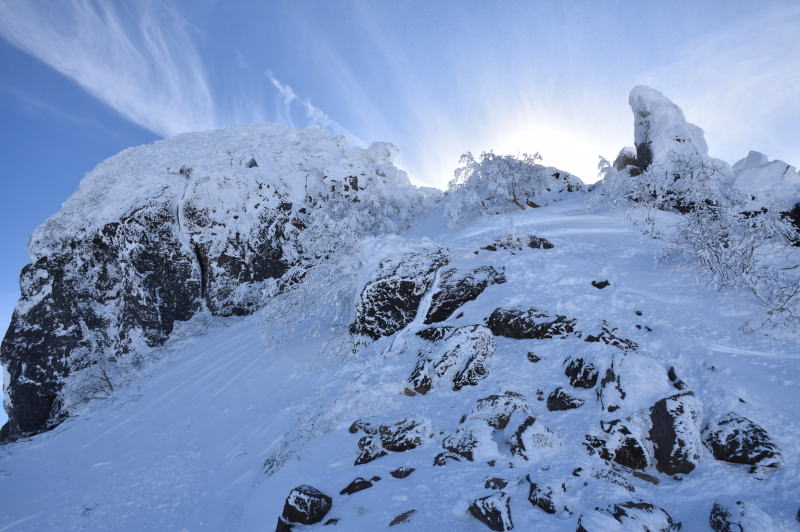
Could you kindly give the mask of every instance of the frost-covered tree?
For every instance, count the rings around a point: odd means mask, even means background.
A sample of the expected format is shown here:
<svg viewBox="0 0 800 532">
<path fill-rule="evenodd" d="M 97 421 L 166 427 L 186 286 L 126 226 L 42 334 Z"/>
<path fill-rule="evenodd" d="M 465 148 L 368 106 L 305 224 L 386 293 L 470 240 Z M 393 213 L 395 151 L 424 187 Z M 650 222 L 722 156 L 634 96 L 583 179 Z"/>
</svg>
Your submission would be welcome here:
<svg viewBox="0 0 800 532">
<path fill-rule="evenodd" d="M 538 207 L 566 192 L 571 192 L 583 189 L 583 184 L 577 177 L 552 167 L 546 167 L 538 163 L 542 160 L 539 153 L 530 154 L 526 153 L 519 156 L 509 155 L 497 155 L 493 151 L 483 152 L 477 160 L 471 152 L 463 154 L 454 173 L 454 179 L 450 182 L 445 200 L 445 211 L 452 225 L 460 225 L 476 217 Z"/>
</svg>

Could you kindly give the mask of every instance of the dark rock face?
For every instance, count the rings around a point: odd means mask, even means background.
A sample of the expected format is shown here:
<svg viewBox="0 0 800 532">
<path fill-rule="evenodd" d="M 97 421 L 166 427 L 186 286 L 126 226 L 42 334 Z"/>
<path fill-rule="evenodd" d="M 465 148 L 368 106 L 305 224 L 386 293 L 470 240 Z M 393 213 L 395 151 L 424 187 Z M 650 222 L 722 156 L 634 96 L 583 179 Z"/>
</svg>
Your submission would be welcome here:
<svg viewBox="0 0 800 532">
<path fill-rule="evenodd" d="M 704 442 L 711 451 L 716 459 L 727 462 L 754 466 L 774 468 L 779 467 L 783 460 L 781 451 L 764 429 L 750 420 L 731 411 L 705 429 L 703 435 Z"/>
<path fill-rule="evenodd" d="M 517 251 L 521 251 L 526 248 L 537 249 L 551 249 L 555 246 L 551 242 L 544 238 L 533 235 L 529 235 L 526 237 L 522 237 L 513 235 L 509 235 L 481 248 L 484 251 L 489 251 L 508 250 L 512 252 Z"/>
<path fill-rule="evenodd" d="M 321 522 L 330 510 L 332 505 L 332 499 L 312 486 L 306 485 L 302 485 L 292 489 L 285 502 L 283 512 L 280 518 L 284 523 L 293 523 L 309 525 Z"/>
<path fill-rule="evenodd" d="M 563 508 L 559 508 L 554 500 L 554 490 L 553 486 L 542 486 L 532 481 L 528 476 L 529 488 L 528 501 L 534 506 L 549 514 L 555 514 Z M 563 485 L 555 487 L 555 490 L 563 490 Z"/>
<path fill-rule="evenodd" d="M 580 408 L 586 402 L 582 399 L 574 397 L 565 392 L 560 386 L 550 393 L 547 400 L 547 408 L 551 411 L 558 411 Z"/>
<path fill-rule="evenodd" d="M 496 477 L 486 478 L 484 485 L 486 489 L 498 490 L 502 490 L 508 485 L 508 481 L 504 479 Z"/>
<path fill-rule="evenodd" d="M 369 480 L 365 479 L 361 477 L 357 477 L 344 488 L 340 492 L 341 495 L 350 495 L 357 492 L 362 491 L 369 488 L 373 486 L 373 482 Z"/>
<path fill-rule="evenodd" d="M 451 381 L 453 390 L 457 391 L 466 386 L 475 386 L 488 375 L 487 361 L 494 353 L 496 342 L 490 330 L 481 325 L 471 325 L 454 329 L 441 344 L 437 344 L 420 353 L 418 361 L 409 377 L 409 383 L 415 392 L 425 394 L 437 383 Z"/>
<path fill-rule="evenodd" d="M 416 512 L 415 508 L 407 511 L 400 514 L 394 518 L 392 520 L 389 524 L 389 527 L 408 522 L 411 517 Z"/>
<path fill-rule="evenodd" d="M 471 515 L 486 525 L 489 529 L 500 532 L 513 529 L 509 504 L 509 498 L 507 494 L 503 492 L 498 492 L 493 494 L 477 499 L 470 505 L 469 510 Z"/>
<path fill-rule="evenodd" d="M 358 421 L 351 426 L 350 432 L 364 431 L 367 435 L 360 438 L 358 444 L 360 453 L 356 460 L 354 465 L 359 465 L 370 462 L 391 452 L 404 452 L 418 447 L 430 438 L 431 434 L 430 422 L 423 419 L 404 419 L 394 423 L 381 425 L 376 430 L 374 425 Z"/>
<path fill-rule="evenodd" d="M 586 342 L 601 342 L 607 345 L 611 345 L 625 351 L 634 351 L 638 349 L 638 345 L 631 340 L 619 337 L 616 333 L 617 329 L 609 326 L 607 322 L 603 321 L 600 332 L 596 335 L 587 335 L 585 339 Z"/>
<path fill-rule="evenodd" d="M 658 401 L 650 410 L 651 426 L 649 437 L 653 444 L 656 467 L 659 471 L 670 475 L 691 473 L 699 459 L 701 450 L 699 421 L 701 417 L 702 408 L 699 401 L 692 392 L 684 392 Z"/>
<path fill-rule="evenodd" d="M 745 532 L 761 530 L 774 530 L 774 524 L 771 518 L 759 508 L 753 504 L 727 497 L 720 497 L 714 503 L 709 516 L 709 525 L 715 532 Z"/>
<path fill-rule="evenodd" d="M 400 467 L 390 472 L 391 476 L 397 479 L 402 479 L 406 478 L 414 472 L 416 468 Z"/>
<path fill-rule="evenodd" d="M 673 521 L 671 517 L 665 510 L 647 502 L 639 501 L 631 501 L 612 505 L 605 508 L 596 508 L 591 512 L 586 512 L 580 516 L 576 532 L 603 532 L 608 530 L 608 518 L 611 517 L 621 525 L 620 529 L 628 531 L 655 532 L 669 532 L 681 529 L 681 524 Z"/>
<path fill-rule="evenodd" d="M 141 337 L 150 347 L 163 343 L 172 331 L 175 322 L 189 319 L 200 306 L 200 273 L 191 251 L 182 244 L 175 218 L 175 205 L 166 202 L 151 204 L 83 238 L 61 243 L 60 247 L 25 267 L 20 278 L 21 298 L 0 348 L 0 359 L 11 376 L 9 424 L 5 434 L 14 437 L 42 432 L 61 421 L 59 393 L 65 377 L 72 371 L 93 365 L 99 353 L 108 352 L 122 355 L 130 351 L 133 337 Z"/>
<path fill-rule="evenodd" d="M 350 326 L 350 334 L 363 335 L 375 340 L 395 333 L 413 321 L 423 296 L 431 288 L 437 270 L 448 263 L 449 259 L 443 250 L 435 249 L 424 253 L 413 253 L 387 259 L 380 263 L 376 277 L 368 282 L 362 291 L 357 307 L 355 320 Z"/>
<path fill-rule="evenodd" d="M 502 284 L 506 282 L 505 275 L 491 266 L 484 266 L 468 272 L 459 272 L 454 269 L 449 269 L 441 274 L 439 282 L 438 291 L 433 294 L 430 307 L 426 315 L 425 324 L 430 324 L 443 321 L 450 317 L 454 311 L 467 302 L 475 300 L 488 286 L 495 284 Z"/>
<path fill-rule="evenodd" d="M 608 435 L 604 444 L 605 449 L 611 460 L 623 466 L 633 469 L 644 470 L 648 465 L 648 459 L 643 444 L 621 420 L 617 419 L 609 422 L 601 422 L 602 429 Z"/>
<path fill-rule="evenodd" d="M 517 339 L 546 339 L 558 337 L 565 337 L 570 333 L 574 332 L 575 320 L 560 315 L 553 317 L 534 308 L 523 310 L 498 308 L 488 317 L 487 324 L 494 335 Z"/>
<path fill-rule="evenodd" d="M 433 326 L 422 329 L 415 334 L 423 339 L 434 342 L 441 340 L 445 338 L 453 331 L 454 327 L 450 326 Z"/>
<path fill-rule="evenodd" d="M 566 363 L 565 374 L 568 377 L 570 385 L 577 388 L 583 388 L 587 389 L 592 388 L 596 385 L 598 377 L 598 371 L 593 364 L 581 358 L 568 358 Z"/>
</svg>

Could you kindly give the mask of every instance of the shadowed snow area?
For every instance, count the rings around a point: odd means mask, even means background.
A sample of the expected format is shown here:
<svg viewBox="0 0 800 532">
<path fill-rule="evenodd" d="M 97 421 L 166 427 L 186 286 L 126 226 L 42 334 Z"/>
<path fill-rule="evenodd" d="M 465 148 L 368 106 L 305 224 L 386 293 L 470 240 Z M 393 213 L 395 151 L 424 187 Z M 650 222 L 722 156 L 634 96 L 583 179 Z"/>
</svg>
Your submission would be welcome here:
<svg viewBox="0 0 800 532">
<path fill-rule="evenodd" d="M 540 339 L 514 339 L 497 335 L 495 351 L 484 359 L 480 377 L 455 391 L 445 375 L 425 393 L 404 393 L 421 354 L 437 355 L 438 344 L 416 337 L 431 297 L 422 298 L 415 321 L 347 356 L 321 349 L 334 333 L 307 338 L 300 329 L 284 343 L 265 344 L 263 314 L 228 318 L 197 315 L 188 325 L 204 332 L 178 335 L 163 346 L 160 360 L 108 400 L 90 402 L 54 430 L 0 447 L 0 530 L 267 530 L 273 528 L 291 488 L 308 483 L 334 499 L 325 520 L 339 518 L 334 530 L 381 530 L 400 514 L 415 509 L 398 527 L 416 530 L 487 530 L 468 510 L 474 500 L 494 492 L 483 485 L 486 477 L 504 478 L 515 530 L 574 530 L 581 515 L 584 523 L 602 522 L 593 508 L 642 499 L 663 509 L 686 530 L 708 530 L 709 512 L 717 496 L 743 497 L 769 515 L 778 529 L 793 530 L 800 489 L 798 461 L 800 418 L 800 350 L 797 342 L 741 332 L 740 325 L 756 308 L 748 299 L 706 289 L 691 276 L 655 264 L 656 243 L 646 238 L 618 213 L 585 214 L 583 196 L 545 207 L 492 217 L 461 229 L 447 229 L 439 208 L 402 237 L 374 243 L 374 261 L 388 255 L 387 247 L 409 251 L 440 247 L 448 251 L 450 268 L 466 271 L 490 265 L 504 272 L 506 281 L 488 285 L 478 297 L 463 304 L 444 324 L 455 327 L 484 323 L 496 308 L 531 308 L 574 320 L 575 333 Z M 621 418 L 639 435 L 652 404 L 679 391 L 664 375 L 669 367 L 702 404 L 699 428 L 733 410 L 762 427 L 782 451 L 781 467 L 750 473 L 748 467 L 715 460 L 709 448 L 701 444 L 689 474 L 667 475 L 656 469 L 648 447 L 648 465 L 637 475 L 626 467 L 608 467 L 584 445 L 586 433 L 609 438 L 598 422 Z M 472 461 L 462 458 L 434 467 L 445 437 L 477 421 L 461 421 L 483 397 L 508 391 L 523 395 L 531 416 L 551 433 L 544 445 L 525 448 L 524 459 L 513 448 L 514 414 L 505 433 L 498 428 L 475 449 Z M 356 465 L 361 435 L 347 430 L 358 419 L 384 426 L 404 419 L 422 419 L 430 429 L 418 446 Z M 602 339 L 623 338 L 639 346 L 624 362 L 621 385 L 627 393 L 612 416 L 606 387 L 593 389 L 570 386 L 564 359 L 582 357 L 601 369 L 629 352 Z M 527 476 L 541 487 L 565 484 L 567 490 L 554 496 L 556 513 L 552 516 L 530 502 Z M 585 403 L 573 409 L 549 411 L 547 398 L 558 386 Z M 553 248 L 485 246 L 505 239 L 533 235 L 549 240 Z M 339 494 L 354 478 L 380 476 L 370 488 L 347 495 Z M 402 466 L 416 470 L 405 478 L 394 478 L 390 472 Z M 611 283 L 600 290 L 590 283 L 605 280 Z"/>
</svg>

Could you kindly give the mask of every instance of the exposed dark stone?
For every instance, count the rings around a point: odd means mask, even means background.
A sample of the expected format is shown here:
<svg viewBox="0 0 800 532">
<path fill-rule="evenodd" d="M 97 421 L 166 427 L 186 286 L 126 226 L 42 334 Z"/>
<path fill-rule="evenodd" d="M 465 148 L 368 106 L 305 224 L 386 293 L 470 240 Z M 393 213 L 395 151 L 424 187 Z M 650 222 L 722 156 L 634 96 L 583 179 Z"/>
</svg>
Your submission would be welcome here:
<svg viewBox="0 0 800 532">
<path fill-rule="evenodd" d="M 497 308 L 488 318 L 487 323 L 493 334 L 516 339 L 546 339 L 558 337 L 565 337 L 570 333 L 574 332 L 575 320 L 560 315 L 553 317 L 534 308 L 530 308 L 526 310 Z"/>
<path fill-rule="evenodd" d="M 246 167 L 249 168 L 253 168 L 258 167 L 257 160 L 256 162 L 255 158 L 251 158 L 247 164 Z"/>
<path fill-rule="evenodd" d="M 332 499 L 313 487 L 308 485 L 301 485 L 292 489 L 285 502 L 283 511 L 281 518 L 285 523 L 312 524 L 321 522 L 332 506 Z"/>
<path fill-rule="evenodd" d="M 361 477 L 358 477 L 355 479 L 344 488 L 340 492 L 341 495 L 349 495 L 369 488 L 373 486 L 373 482 L 369 480 L 365 479 Z"/>
<path fill-rule="evenodd" d="M 416 333 L 416 335 L 423 339 L 435 342 L 443 339 L 449 335 L 453 331 L 454 327 L 450 326 L 431 326 L 421 330 Z"/>
<path fill-rule="evenodd" d="M 518 393 L 510 391 L 506 391 L 501 394 L 495 394 L 479 399 L 467 417 L 467 419 L 479 419 L 484 421 L 490 426 L 495 429 L 504 429 L 507 425 L 512 415 L 518 410 L 525 413 L 529 412 L 528 406 L 524 396 Z"/>
<path fill-rule="evenodd" d="M 375 340 L 395 333 L 413 321 L 423 296 L 431 288 L 437 270 L 448 263 L 449 259 L 445 252 L 439 248 L 427 252 L 413 253 L 387 259 L 381 262 L 375 277 L 363 289 L 357 306 L 355 320 L 350 326 L 351 334 L 366 336 Z"/>
<path fill-rule="evenodd" d="M 578 521 L 577 532 L 606 532 L 608 528 L 608 517 L 612 518 L 621 524 L 620 530 L 643 532 L 669 532 L 681 529 L 681 524 L 674 522 L 669 514 L 661 508 L 649 503 L 641 501 L 632 501 L 613 505 L 604 508 L 596 508 L 592 511 L 582 514 Z"/>
<path fill-rule="evenodd" d="M 388 451 L 397 452 L 402 452 L 413 449 L 423 444 L 428 438 L 430 434 L 430 425 L 426 420 L 405 419 L 388 425 L 383 425 L 379 427 L 380 440 L 382 447 Z"/>
<path fill-rule="evenodd" d="M 487 489 L 498 490 L 502 490 L 508 485 L 508 481 L 504 479 L 496 477 L 490 477 L 485 480 L 484 487 Z"/>
<path fill-rule="evenodd" d="M 596 385 L 598 376 L 598 371 L 592 363 L 585 361 L 582 357 L 576 358 L 568 358 L 566 362 L 565 375 L 568 377 L 570 385 L 577 388 L 583 388 L 587 389 L 592 388 Z"/>
<path fill-rule="evenodd" d="M 323 523 L 323 526 L 336 525 L 342 519 L 338 518 L 332 518 L 330 519 L 329 519 Z"/>
<path fill-rule="evenodd" d="M 680 379 L 678 377 L 676 373 L 675 368 L 671 366 L 668 371 L 668 377 L 677 390 L 683 390 L 686 388 L 686 384 Z"/>
<path fill-rule="evenodd" d="M 391 476 L 398 479 L 402 479 L 406 478 L 414 472 L 415 468 L 404 467 L 400 467 L 390 472 Z"/>
<path fill-rule="evenodd" d="M 603 320 L 601 328 L 601 332 L 596 335 L 588 335 L 585 339 L 586 342 L 601 342 L 607 345 L 611 345 L 625 351 L 634 351 L 638 349 L 638 345 L 631 340 L 620 337 L 616 335 L 617 328 L 611 328 L 605 320 Z"/>
<path fill-rule="evenodd" d="M 528 499 L 531 504 L 539 508 L 549 514 L 554 514 L 558 511 L 555 503 L 553 500 L 553 488 L 550 486 L 540 486 L 527 477 L 529 484 L 529 490 Z"/>
<path fill-rule="evenodd" d="M 526 247 L 536 249 L 550 249 L 554 247 L 552 243 L 546 239 L 532 235 L 525 237 L 511 235 L 507 235 L 486 246 L 482 247 L 481 250 L 488 251 L 496 251 L 499 249 L 514 251 L 522 251 Z"/>
<path fill-rule="evenodd" d="M 698 425 L 701 415 L 701 404 L 692 392 L 684 392 L 658 401 L 651 409 L 650 416 L 652 425 L 649 434 L 649 439 L 653 444 L 656 467 L 659 471 L 670 475 L 691 473 L 700 457 L 700 430 Z"/>
<path fill-rule="evenodd" d="M 359 439 L 358 446 L 361 451 L 354 464 L 355 465 L 359 465 L 367 463 L 386 455 L 387 451 L 382 448 L 380 444 L 380 439 L 376 436 L 370 434 Z"/>
<path fill-rule="evenodd" d="M 360 419 L 353 422 L 353 423 L 348 430 L 352 435 L 360 431 L 365 433 L 371 435 L 377 434 L 378 428 L 374 425 L 370 423 Z"/>
<path fill-rule="evenodd" d="M 593 281 L 591 282 L 592 286 L 593 286 L 598 289 L 602 289 L 610 285 L 610 281 L 606 280 L 602 280 L 604 281 Z"/>
<path fill-rule="evenodd" d="M 741 532 L 774 530 L 774 523 L 770 517 L 754 504 L 727 497 L 720 497 L 715 501 L 709 515 L 709 525 L 715 532 Z"/>
<path fill-rule="evenodd" d="M 621 465 L 629 468 L 642 470 L 646 468 L 648 464 L 647 456 L 643 445 L 632 433 L 630 429 L 623 424 L 621 420 L 617 419 L 610 422 L 601 422 L 602 429 L 609 435 L 607 440 L 605 446 L 613 461 Z"/>
<path fill-rule="evenodd" d="M 554 247 L 552 243 L 546 239 L 541 237 L 537 237 L 533 235 L 530 235 L 528 241 L 528 247 L 536 249 L 550 249 Z"/>
<path fill-rule="evenodd" d="M 556 445 L 555 437 L 550 429 L 546 427 L 532 416 L 527 416 L 520 424 L 509 439 L 510 441 L 510 450 L 513 455 L 526 459 L 530 459 L 533 452 L 539 449 L 551 447 Z"/>
<path fill-rule="evenodd" d="M 453 433 L 442 440 L 442 446 L 448 451 L 453 454 L 464 458 L 470 461 L 474 460 L 473 450 L 478 447 L 479 443 L 478 436 L 471 430 L 469 426 L 462 426 Z M 444 455 L 443 460 L 449 458 Z"/>
<path fill-rule="evenodd" d="M 456 461 L 460 461 L 459 455 L 449 452 L 441 452 L 435 456 L 433 463 L 434 466 L 442 466 L 446 465 L 448 460 Z"/>
<path fill-rule="evenodd" d="M 705 429 L 703 434 L 704 442 L 711 451 L 716 459 L 732 463 L 763 467 L 775 468 L 780 466 L 783 460 L 781 451 L 764 429 L 750 420 L 733 412 L 729 412 Z"/>
<path fill-rule="evenodd" d="M 537 362 L 541 361 L 541 357 L 540 357 L 532 352 L 528 352 L 527 354 L 527 358 L 530 362 L 535 363 L 539 363 Z"/>
<path fill-rule="evenodd" d="M 452 389 L 457 391 L 466 386 L 474 386 L 488 375 L 486 360 L 494 354 L 496 342 L 490 330 L 482 325 L 470 325 L 455 329 L 446 339 L 443 345 L 434 346 L 422 352 L 409 378 L 409 383 L 417 393 L 425 394 L 438 382 L 448 380 L 452 381 Z"/>
<path fill-rule="evenodd" d="M 416 511 L 415 508 L 407 511 L 400 514 L 394 518 L 392 520 L 389 524 L 389 526 L 394 526 L 403 523 L 408 522 L 410 518 Z"/>
<path fill-rule="evenodd" d="M 498 272 L 493 266 L 483 266 L 469 272 L 459 272 L 455 269 L 450 269 L 442 273 L 438 285 L 438 291 L 433 294 L 424 324 L 430 324 L 443 321 L 450 317 L 454 311 L 464 304 L 475 299 L 489 286 L 495 284 L 502 284 L 507 281 L 503 272 Z"/>
<path fill-rule="evenodd" d="M 502 491 L 475 500 L 469 507 L 469 511 L 471 515 L 483 523 L 492 530 L 500 532 L 513 529 L 509 504 L 509 497 Z"/>
<path fill-rule="evenodd" d="M 551 411 L 558 411 L 580 408 L 586 402 L 582 399 L 574 397 L 565 392 L 560 386 L 550 393 L 547 400 L 547 408 Z"/>
</svg>

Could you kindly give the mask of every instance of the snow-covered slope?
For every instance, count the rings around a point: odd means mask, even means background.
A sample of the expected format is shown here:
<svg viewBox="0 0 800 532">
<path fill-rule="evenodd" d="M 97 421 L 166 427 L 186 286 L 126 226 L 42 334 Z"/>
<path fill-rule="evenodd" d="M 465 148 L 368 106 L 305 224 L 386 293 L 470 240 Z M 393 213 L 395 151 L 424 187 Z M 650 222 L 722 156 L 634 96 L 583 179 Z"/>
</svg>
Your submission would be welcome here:
<svg viewBox="0 0 800 532">
<path fill-rule="evenodd" d="M 730 299 L 699 287 L 690 278 L 653 267 L 654 243 L 641 238 L 622 217 L 605 214 L 585 215 L 580 198 L 555 206 L 497 217 L 455 232 L 430 222 L 393 244 L 407 253 L 436 246 L 447 250 L 450 267 L 464 272 L 489 266 L 504 272 L 505 282 L 492 284 L 439 325 L 460 326 L 483 324 L 496 308 L 537 308 L 551 316 L 562 315 L 574 320 L 574 332 L 547 339 L 517 339 L 498 335 L 481 380 L 455 391 L 446 374 L 426 394 L 406 395 L 412 372 L 425 352 L 437 357 L 445 344 L 416 337 L 433 294 L 421 300 L 418 316 L 405 328 L 341 359 L 318 354 L 330 333 L 309 340 L 301 331 L 283 345 L 263 344 L 261 316 L 211 319 L 206 333 L 164 347 L 164 357 L 135 383 L 105 402 L 94 402 L 53 431 L 1 448 L 0 530 L 260 530 L 273 528 L 291 488 L 308 483 L 333 499 L 325 519 L 339 519 L 336 530 L 383 530 L 397 516 L 414 509 L 404 527 L 416 530 L 487 530 L 467 509 L 474 500 L 499 491 L 484 486 L 490 478 L 503 479 L 515 530 L 575 530 L 579 517 L 589 530 L 623 530 L 622 524 L 593 508 L 642 500 L 662 508 L 686 530 L 707 530 L 712 505 L 725 494 L 768 513 L 776 529 L 792 530 L 798 503 L 798 414 L 795 404 L 800 395 L 798 343 L 742 333 L 738 325 L 753 308 L 745 298 Z M 781 450 L 781 467 L 758 470 L 717 460 L 705 443 L 697 447 L 696 467 L 689 473 L 661 474 L 645 440 L 647 466 L 639 472 L 587 452 L 585 434 L 609 440 L 600 423 L 620 419 L 637 435 L 647 434 L 651 408 L 662 398 L 692 390 L 702 410 L 695 422 L 698 431 L 732 411 L 762 426 Z M 386 425 L 405 419 L 423 422 L 421 445 L 355 466 L 361 437 L 347 430 L 357 420 Z M 540 447 L 529 442 L 524 457 L 511 451 L 520 412 L 511 416 L 506 429 L 494 429 L 479 418 L 497 414 L 489 408 L 464 421 L 481 397 L 515 391 L 514 401 L 551 432 Z M 446 437 L 469 425 L 481 440 L 471 462 L 464 457 L 434 466 Z M 565 358 L 590 360 L 601 373 L 593 388 L 574 387 L 565 373 Z M 548 396 L 558 387 L 583 403 L 571 410 L 548 410 Z M 531 504 L 529 479 L 547 494 L 552 487 L 556 515 Z M 626 398 L 614 397 L 601 382 L 608 364 L 615 364 Z M 636 350 L 585 340 L 601 334 L 605 321 L 616 337 L 636 343 Z M 346 496 L 338 493 L 356 478 L 378 477 L 373 486 Z M 553 247 L 529 247 L 530 234 L 547 239 Z M 389 473 L 400 467 L 416 469 L 402 480 Z M 669 367 L 685 385 L 682 392 L 668 378 Z M 608 400 L 619 401 L 620 409 L 609 413 Z M 387 253 L 380 245 L 361 253 Z M 592 281 L 610 281 L 600 290 Z"/>
<path fill-rule="evenodd" d="M 382 142 L 360 150 L 326 131 L 262 125 L 185 135 L 126 151 L 101 164 L 30 241 L 31 262 L 21 273 L 21 296 L 0 354 L 8 375 L 9 421 L 0 436 L 0 530 L 299 530 L 303 529 L 526 530 L 798 530 L 800 422 L 800 337 L 781 323 L 798 323 L 797 235 L 788 222 L 800 223 L 797 172 L 756 152 L 732 166 L 709 156 L 702 131 L 659 91 L 637 86 L 631 93 L 636 148 L 625 148 L 600 184 L 589 189 L 569 174 L 539 165 L 535 156 L 466 156 L 461 176 L 447 193 L 413 187 L 393 162 L 395 148 Z M 694 253 L 731 276 L 718 292 L 697 281 L 703 270 L 672 270 L 663 263 L 665 240 L 675 253 Z M 625 209 L 647 210 L 647 236 L 627 218 Z M 774 327 L 745 332 L 744 323 L 767 323 Z M 750 263 L 731 256 L 748 244 Z"/>
</svg>

